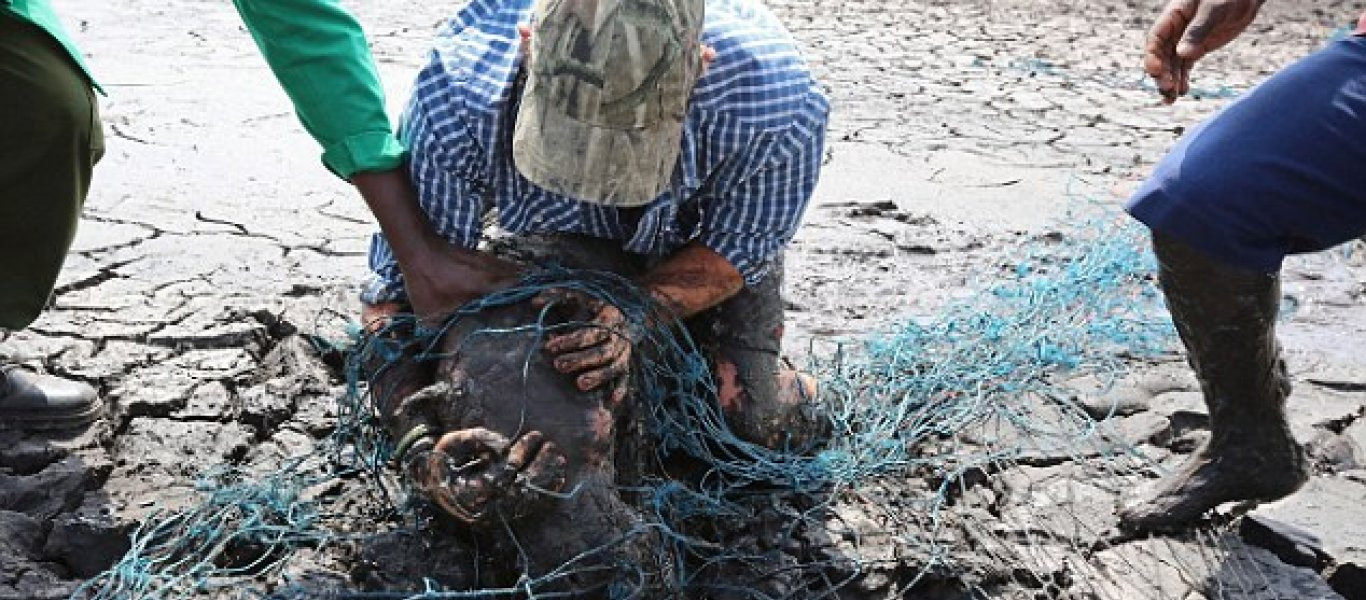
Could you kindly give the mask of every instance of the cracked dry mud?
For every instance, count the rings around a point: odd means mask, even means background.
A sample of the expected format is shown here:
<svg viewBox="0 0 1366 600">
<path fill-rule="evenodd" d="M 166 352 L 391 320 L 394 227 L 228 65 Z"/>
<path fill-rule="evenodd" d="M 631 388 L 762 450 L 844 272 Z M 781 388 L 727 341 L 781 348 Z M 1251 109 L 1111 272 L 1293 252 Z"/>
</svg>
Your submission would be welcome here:
<svg viewBox="0 0 1366 600">
<path fill-rule="evenodd" d="M 98 385 L 111 407 L 108 419 L 63 439 L 0 432 L 0 598 L 61 598 L 123 553 L 131 527 L 154 510 L 194 503 L 193 477 L 223 462 L 263 474 L 284 457 L 307 452 L 331 431 L 342 386 L 299 334 L 343 338 L 372 225 L 363 205 L 346 185 L 328 176 L 228 3 L 181 0 L 58 1 L 58 6 L 110 95 L 102 101 L 109 146 L 52 307 L 31 329 L 0 339 L 0 356 Z M 1163 108 L 1139 82 L 1137 52 L 1158 0 L 1030 1 L 771 0 L 771 5 L 808 50 L 813 67 L 833 99 L 829 163 L 804 227 L 787 256 L 791 348 L 876 330 L 908 315 L 927 315 L 1008 272 L 1007 249 L 1020 240 L 1053 240 L 1086 215 L 1113 214 L 1122 197 L 1182 131 L 1226 102 L 1226 90 L 1240 90 L 1316 47 L 1362 11 L 1359 3 L 1322 0 L 1271 3 L 1246 37 L 1199 65 L 1194 83 L 1210 97 Z M 962 524 L 961 533 L 988 526 L 1002 545 L 977 547 L 981 593 L 1010 599 L 1052 594 L 1112 598 L 1366 598 L 1366 450 L 1366 254 L 1354 247 L 1290 260 L 1284 277 L 1289 316 L 1281 330 L 1296 385 L 1289 412 L 1298 438 L 1309 444 L 1317 473 L 1305 492 L 1257 510 L 1232 528 L 1202 536 L 1148 540 L 1105 537 L 1114 515 L 1114 491 L 1089 486 L 1084 464 L 1043 458 L 968 491 L 962 501 L 980 503 L 987 517 Z M 1132 378 L 1081 395 L 1109 422 L 1115 435 L 1175 466 L 1205 435 L 1205 413 L 1184 366 L 1175 358 L 1135 364 Z M 395 111 L 423 57 L 430 30 L 456 3 L 393 0 L 351 3 L 368 29 Z M 836 508 L 857 534 L 840 541 L 839 552 L 864 559 L 871 569 L 849 589 L 856 597 L 897 598 L 915 570 L 914 557 L 876 515 L 853 501 Z M 304 554 L 296 575 L 364 578 L 364 565 L 414 544 L 396 529 L 375 536 L 367 548 Z M 1105 580 L 1069 581 L 1071 555 L 1043 534 L 1051 527 L 1081 527 L 1095 546 L 1085 559 Z M 475 568 L 481 561 L 448 540 L 424 549 L 424 564 L 433 572 Z M 1034 492 L 1051 488 L 1083 519 L 1055 523 Z M 955 597 L 952 574 L 937 574 L 919 588 L 924 597 Z M 866 495 L 890 497 L 918 482 L 886 481 Z M 361 505 L 347 531 L 375 529 Z M 1049 581 L 1031 580 L 1021 572 L 1053 574 Z M 1209 567 L 1195 575 L 1180 565 Z"/>
</svg>

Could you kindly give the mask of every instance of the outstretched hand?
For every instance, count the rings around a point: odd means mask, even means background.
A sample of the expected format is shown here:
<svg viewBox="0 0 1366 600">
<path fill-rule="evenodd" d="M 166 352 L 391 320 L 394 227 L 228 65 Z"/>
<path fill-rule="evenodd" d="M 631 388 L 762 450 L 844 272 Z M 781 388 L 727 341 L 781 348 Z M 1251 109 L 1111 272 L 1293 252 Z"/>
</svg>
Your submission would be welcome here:
<svg viewBox="0 0 1366 600">
<path fill-rule="evenodd" d="M 1190 72 L 1193 65 L 1207 54 L 1224 46 L 1241 34 L 1255 18 L 1264 0 L 1171 0 L 1149 32 L 1144 53 L 1144 70 L 1153 79 L 1166 102 L 1170 103 L 1190 91 Z"/>
<path fill-rule="evenodd" d="M 578 292 L 564 289 L 552 289 L 541 294 L 532 301 L 536 306 L 561 305 L 592 315 L 590 320 L 567 331 L 550 335 L 545 343 L 545 350 L 554 356 L 553 365 L 559 372 L 575 376 L 575 385 L 581 391 L 587 391 L 611 384 L 610 396 L 612 404 L 620 402 L 625 398 L 632 349 L 631 328 L 620 308 Z"/>
</svg>

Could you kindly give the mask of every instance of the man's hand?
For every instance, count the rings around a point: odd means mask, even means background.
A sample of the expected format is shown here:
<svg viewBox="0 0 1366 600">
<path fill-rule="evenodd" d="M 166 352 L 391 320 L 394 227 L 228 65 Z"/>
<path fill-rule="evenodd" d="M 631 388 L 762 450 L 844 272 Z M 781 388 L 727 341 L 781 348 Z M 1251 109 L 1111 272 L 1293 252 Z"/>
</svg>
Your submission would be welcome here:
<svg viewBox="0 0 1366 600">
<path fill-rule="evenodd" d="M 575 377 L 575 385 L 581 391 L 588 391 L 609 384 L 613 386 L 610 393 L 611 404 L 620 403 L 625 397 L 633 341 L 629 324 L 618 307 L 574 291 L 555 289 L 541 294 L 532 302 L 541 307 L 554 304 L 567 305 L 574 312 L 592 314 L 591 320 L 566 332 L 549 335 L 544 348 L 554 357 L 553 364 L 558 371 Z"/>
<path fill-rule="evenodd" d="M 406 172 L 402 168 L 388 171 L 356 173 L 351 180 L 366 201 L 394 252 L 404 277 L 409 301 L 415 314 L 424 321 L 431 322 L 439 319 L 468 301 L 511 284 L 518 278 L 520 269 L 515 265 L 484 253 L 453 245 L 436 235 L 420 209 Z"/>
<path fill-rule="evenodd" d="M 1149 32 L 1144 53 L 1144 69 L 1154 80 L 1165 101 L 1169 104 L 1188 92 L 1191 67 L 1207 54 L 1222 47 L 1241 34 L 1254 19 L 1265 0 L 1172 0 Z"/>
<path fill-rule="evenodd" d="M 624 399 L 633 343 L 631 326 L 649 327 L 657 324 L 629 324 L 618 307 L 571 291 L 552 290 L 534 300 L 540 307 L 555 302 L 567 303 L 592 315 L 591 322 L 568 332 L 550 336 L 544 348 L 556 357 L 553 364 L 561 372 L 576 376 L 576 386 L 584 392 L 609 383 L 614 384 L 610 397 L 615 403 Z M 725 258 L 698 242 L 693 242 L 681 248 L 640 278 L 638 283 L 678 318 L 686 318 L 716 306 L 737 293 L 745 285 L 742 276 Z"/>
<path fill-rule="evenodd" d="M 398 260 L 404 276 L 405 288 L 414 313 L 424 324 L 438 321 L 467 302 L 507 286 L 516 281 L 521 267 L 486 253 L 457 246 L 432 236 L 421 253 Z"/>
</svg>

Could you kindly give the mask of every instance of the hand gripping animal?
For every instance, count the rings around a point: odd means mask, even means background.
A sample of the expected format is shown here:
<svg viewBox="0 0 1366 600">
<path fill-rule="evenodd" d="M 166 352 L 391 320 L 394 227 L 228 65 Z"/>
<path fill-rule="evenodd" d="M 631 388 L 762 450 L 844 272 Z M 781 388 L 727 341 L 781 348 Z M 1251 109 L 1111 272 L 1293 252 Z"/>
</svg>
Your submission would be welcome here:
<svg viewBox="0 0 1366 600">
<path fill-rule="evenodd" d="M 525 577 L 550 577 L 547 589 L 592 590 L 626 578 L 645 586 L 662 585 L 669 562 L 661 557 L 659 533 L 647 526 L 626 489 L 638 487 L 646 446 L 641 412 L 632 400 L 613 401 L 610 390 L 578 391 L 571 377 L 557 371 L 542 346 L 548 331 L 578 326 L 591 318 L 585 306 L 569 303 L 540 307 L 523 302 L 481 310 L 454 320 L 442 337 L 433 382 L 398 400 L 388 416 L 411 484 L 447 513 L 489 541 L 489 547 L 502 548 Z"/>
</svg>

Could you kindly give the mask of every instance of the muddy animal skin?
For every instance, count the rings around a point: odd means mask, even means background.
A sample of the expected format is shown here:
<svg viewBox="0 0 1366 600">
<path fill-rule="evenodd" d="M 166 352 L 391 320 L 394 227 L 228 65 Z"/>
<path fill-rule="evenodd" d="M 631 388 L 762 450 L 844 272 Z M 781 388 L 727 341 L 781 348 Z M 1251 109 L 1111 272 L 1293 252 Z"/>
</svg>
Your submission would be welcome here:
<svg viewBox="0 0 1366 600">
<path fill-rule="evenodd" d="M 630 399 L 612 407 L 603 393 L 576 391 L 570 377 L 555 371 L 542 347 L 543 335 L 517 328 L 536 321 L 539 311 L 525 304 L 489 310 L 459 322 L 447 333 L 443 346 L 448 355 L 437 365 L 436 382 L 405 400 L 405 410 L 425 410 L 442 433 L 427 458 L 430 471 L 444 473 L 445 485 L 432 500 L 467 525 L 483 545 L 508 554 L 503 563 L 534 578 L 553 573 L 551 584 L 545 589 L 578 591 L 590 595 L 612 581 L 631 580 L 647 588 L 661 586 L 668 562 L 660 558 L 658 534 L 644 527 L 640 513 L 618 491 L 638 476 L 643 437 Z M 584 315 L 558 315 L 571 321 Z"/>
</svg>

